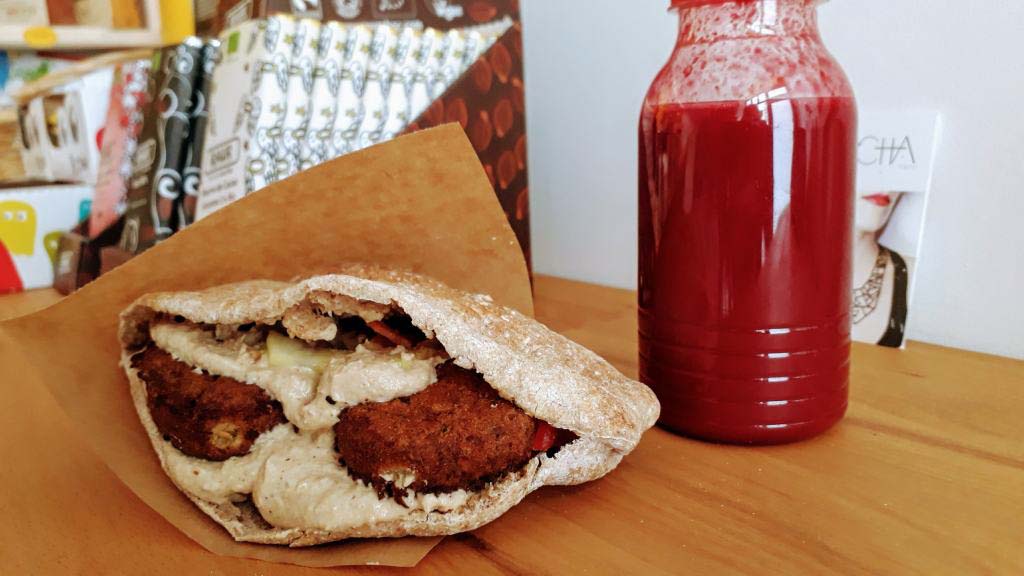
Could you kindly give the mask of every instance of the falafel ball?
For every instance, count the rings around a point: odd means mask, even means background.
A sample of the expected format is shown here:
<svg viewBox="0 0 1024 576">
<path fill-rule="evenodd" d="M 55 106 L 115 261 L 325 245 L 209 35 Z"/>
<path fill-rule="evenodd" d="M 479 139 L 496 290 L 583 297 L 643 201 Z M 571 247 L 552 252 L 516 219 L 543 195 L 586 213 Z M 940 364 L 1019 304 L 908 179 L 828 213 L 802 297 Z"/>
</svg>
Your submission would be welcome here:
<svg viewBox="0 0 1024 576">
<path fill-rule="evenodd" d="M 187 455 L 213 461 L 222 461 L 234 456 L 246 455 L 260 434 L 286 421 L 281 406 L 257 386 L 246 384 L 233 379 L 196 371 L 188 364 L 174 359 L 170 354 L 154 346 L 134 356 L 131 361 L 146 389 L 149 411 L 158 430 L 177 449 Z"/>
<path fill-rule="evenodd" d="M 510 402 L 501 398 L 476 372 L 464 369 L 449 362 L 437 367 L 437 381 L 419 393 L 382 403 L 366 403 L 346 409 L 335 426 L 336 446 L 344 464 L 353 476 L 373 485 L 381 496 L 394 495 L 400 502 L 406 488 L 419 492 L 450 492 L 459 489 L 474 490 L 508 472 L 522 467 L 533 455 L 529 444 L 537 426 L 535 419 Z M 408 486 L 394 486 L 394 477 L 410 473 L 416 477 Z"/>
</svg>

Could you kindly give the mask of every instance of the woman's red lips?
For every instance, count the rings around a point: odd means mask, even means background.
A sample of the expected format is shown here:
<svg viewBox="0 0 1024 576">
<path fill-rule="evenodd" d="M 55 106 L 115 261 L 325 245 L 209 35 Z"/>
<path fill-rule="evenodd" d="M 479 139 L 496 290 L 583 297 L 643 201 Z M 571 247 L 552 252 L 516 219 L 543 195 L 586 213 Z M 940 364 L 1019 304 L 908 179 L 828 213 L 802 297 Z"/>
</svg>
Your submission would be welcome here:
<svg viewBox="0 0 1024 576">
<path fill-rule="evenodd" d="M 892 199 L 888 194 L 880 193 L 862 196 L 863 199 L 868 201 L 877 206 L 882 207 L 888 207 L 892 203 Z"/>
</svg>

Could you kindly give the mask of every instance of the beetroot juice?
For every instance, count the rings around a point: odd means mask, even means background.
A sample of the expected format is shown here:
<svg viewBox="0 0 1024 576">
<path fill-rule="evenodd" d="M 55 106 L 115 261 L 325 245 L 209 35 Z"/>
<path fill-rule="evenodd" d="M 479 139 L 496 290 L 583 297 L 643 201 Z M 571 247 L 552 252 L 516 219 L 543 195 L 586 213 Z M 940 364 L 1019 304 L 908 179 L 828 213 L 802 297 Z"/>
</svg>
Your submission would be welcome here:
<svg viewBox="0 0 1024 576">
<path fill-rule="evenodd" d="M 676 0 L 682 26 L 675 52 L 650 89 L 641 114 L 639 172 L 639 310 L 641 379 L 655 390 L 662 403 L 661 425 L 688 435 L 716 441 L 743 443 L 775 443 L 802 439 L 821 432 L 843 417 L 847 404 L 856 124 L 855 102 L 844 74 L 822 45 L 816 27 L 815 0 L 764 0 L 742 1 Z"/>
</svg>

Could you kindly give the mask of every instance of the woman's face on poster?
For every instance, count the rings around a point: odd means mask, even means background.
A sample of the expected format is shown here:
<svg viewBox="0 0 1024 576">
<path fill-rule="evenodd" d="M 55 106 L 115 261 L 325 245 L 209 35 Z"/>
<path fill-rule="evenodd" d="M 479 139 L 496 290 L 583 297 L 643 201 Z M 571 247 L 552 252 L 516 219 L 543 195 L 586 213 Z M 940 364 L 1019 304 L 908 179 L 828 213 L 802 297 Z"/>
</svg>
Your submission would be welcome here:
<svg viewBox="0 0 1024 576">
<path fill-rule="evenodd" d="M 863 232 L 878 232 L 886 225 L 901 194 L 900 192 L 867 192 L 858 194 L 856 204 L 856 230 Z"/>
</svg>

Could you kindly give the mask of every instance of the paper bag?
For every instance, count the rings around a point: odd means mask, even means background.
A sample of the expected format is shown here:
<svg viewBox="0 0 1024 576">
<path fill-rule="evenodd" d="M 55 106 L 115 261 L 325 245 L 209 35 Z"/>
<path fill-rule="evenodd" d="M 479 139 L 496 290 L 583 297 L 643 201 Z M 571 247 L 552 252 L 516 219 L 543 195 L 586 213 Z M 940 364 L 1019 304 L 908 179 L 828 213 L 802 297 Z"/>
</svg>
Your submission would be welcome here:
<svg viewBox="0 0 1024 576">
<path fill-rule="evenodd" d="M 141 294 L 153 291 L 195 289 L 254 278 L 287 279 L 331 272 L 347 262 L 364 262 L 425 273 L 461 289 L 490 294 L 498 302 L 531 315 L 532 302 L 526 266 L 517 242 L 470 143 L 456 124 L 409 135 L 335 160 L 272 185 L 225 208 L 130 261 L 45 311 L 0 324 L 0 336 L 9 374 L 18 376 L 18 382 L 4 381 L 7 386 L 46 386 L 99 457 L 145 502 L 204 548 L 219 554 L 318 567 L 373 563 L 400 566 L 415 565 L 440 539 L 432 538 L 364 540 L 300 549 L 237 543 L 179 492 L 162 471 L 132 405 L 127 379 L 118 364 L 120 347 L 116 334 L 118 313 Z M 60 458 L 58 451 L 38 458 Z"/>
</svg>

